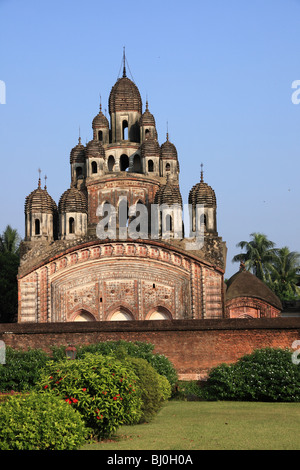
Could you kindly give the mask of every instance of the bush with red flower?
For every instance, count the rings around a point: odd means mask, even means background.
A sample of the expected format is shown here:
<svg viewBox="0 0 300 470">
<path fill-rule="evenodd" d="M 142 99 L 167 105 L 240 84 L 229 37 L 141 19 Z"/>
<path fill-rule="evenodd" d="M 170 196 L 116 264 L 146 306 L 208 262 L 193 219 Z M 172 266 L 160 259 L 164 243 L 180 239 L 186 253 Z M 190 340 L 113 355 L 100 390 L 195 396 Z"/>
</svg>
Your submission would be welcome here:
<svg viewBox="0 0 300 470">
<path fill-rule="evenodd" d="M 88 437 L 88 431 L 82 417 L 76 410 L 71 408 L 62 400 L 59 397 L 52 394 L 37 393 L 32 392 L 25 394 L 14 394 L 7 398 L 5 402 L 0 403 L 0 450 L 76 450 L 83 445 Z"/>
<path fill-rule="evenodd" d="M 59 362 L 49 362 L 45 368 L 37 385 L 37 389 L 46 393 L 53 393 L 59 396 L 70 406 L 79 411 L 92 435 L 98 438 L 106 438 L 110 436 L 123 424 L 132 424 L 140 422 L 142 402 L 138 378 L 131 366 L 112 357 L 88 353 L 83 358 L 74 360 L 65 359 Z"/>
</svg>

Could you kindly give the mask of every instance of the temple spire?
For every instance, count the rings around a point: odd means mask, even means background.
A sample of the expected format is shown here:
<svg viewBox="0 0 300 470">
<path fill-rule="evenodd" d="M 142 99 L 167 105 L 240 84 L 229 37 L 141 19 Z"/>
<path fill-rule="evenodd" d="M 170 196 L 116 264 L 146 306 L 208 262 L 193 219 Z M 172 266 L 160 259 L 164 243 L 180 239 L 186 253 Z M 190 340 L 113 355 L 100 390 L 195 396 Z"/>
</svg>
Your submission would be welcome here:
<svg viewBox="0 0 300 470">
<path fill-rule="evenodd" d="M 126 74 L 126 64 L 125 49 L 125 45 L 123 48 L 123 77 L 124 77 L 128 76 Z"/>
<path fill-rule="evenodd" d="M 204 181 L 203 178 L 203 163 L 201 163 L 201 177 L 200 181 L 203 182 Z"/>
</svg>

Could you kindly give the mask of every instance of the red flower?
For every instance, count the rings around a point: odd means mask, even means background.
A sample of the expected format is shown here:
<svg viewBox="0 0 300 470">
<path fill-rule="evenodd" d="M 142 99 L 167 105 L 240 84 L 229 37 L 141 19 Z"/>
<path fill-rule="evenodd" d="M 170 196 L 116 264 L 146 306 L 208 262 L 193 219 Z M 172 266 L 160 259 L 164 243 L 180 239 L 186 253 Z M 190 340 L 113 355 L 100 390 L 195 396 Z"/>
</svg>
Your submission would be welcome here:
<svg viewBox="0 0 300 470">
<path fill-rule="evenodd" d="M 71 399 L 73 402 L 74 403 L 78 403 L 78 399 L 75 398 L 71 398 Z"/>
<path fill-rule="evenodd" d="M 83 392 L 84 391 L 88 390 L 86 388 L 82 388 Z"/>
<path fill-rule="evenodd" d="M 46 385 L 45 384 L 44 389 L 48 388 L 48 385 Z"/>
<path fill-rule="evenodd" d="M 117 399 L 116 395 L 114 398 L 113 396 L 113 400 L 117 400 Z"/>
<path fill-rule="evenodd" d="M 71 404 L 72 403 L 70 399 L 68 397 L 65 401 L 69 404 Z"/>
</svg>

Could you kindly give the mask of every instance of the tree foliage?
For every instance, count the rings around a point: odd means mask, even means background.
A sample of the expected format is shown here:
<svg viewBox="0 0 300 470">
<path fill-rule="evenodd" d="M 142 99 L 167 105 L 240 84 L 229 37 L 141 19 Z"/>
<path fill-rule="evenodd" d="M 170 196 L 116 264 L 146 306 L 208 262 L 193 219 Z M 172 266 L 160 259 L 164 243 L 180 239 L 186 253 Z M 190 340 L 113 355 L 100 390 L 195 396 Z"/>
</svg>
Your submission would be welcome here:
<svg viewBox="0 0 300 470">
<path fill-rule="evenodd" d="M 288 247 L 276 248 L 275 243 L 267 238 L 267 236 L 261 233 L 251 233 L 251 241 L 240 241 L 237 246 L 245 251 L 234 256 L 232 262 L 243 262 L 246 268 L 269 286 L 282 301 L 289 300 L 294 300 L 299 298 L 299 288 L 297 287 L 300 278 L 299 274 L 300 270 L 300 253 L 293 251 L 291 252 Z"/>
<path fill-rule="evenodd" d="M 18 302 L 18 294 L 17 277 L 19 262 L 19 253 L 20 237 L 16 229 L 12 229 L 10 225 L 7 226 L 0 238 L 0 323 L 9 323 L 17 320 Z"/>
</svg>

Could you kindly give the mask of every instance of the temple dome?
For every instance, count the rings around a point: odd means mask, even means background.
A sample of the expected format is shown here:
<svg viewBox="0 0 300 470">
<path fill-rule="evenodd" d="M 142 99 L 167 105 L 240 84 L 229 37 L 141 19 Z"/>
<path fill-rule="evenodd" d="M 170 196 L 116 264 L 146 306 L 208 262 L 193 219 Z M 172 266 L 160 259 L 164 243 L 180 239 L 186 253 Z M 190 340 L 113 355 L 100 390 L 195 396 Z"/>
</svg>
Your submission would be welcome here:
<svg viewBox="0 0 300 470">
<path fill-rule="evenodd" d="M 103 146 L 100 141 L 96 140 L 92 139 L 94 140 L 89 141 L 86 147 L 86 156 L 93 155 L 99 156 L 105 158 L 105 151 Z"/>
<path fill-rule="evenodd" d="M 142 115 L 140 119 L 139 124 L 141 126 L 155 126 L 156 125 L 154 117 L 150 112 L 148 108 L 148 100 L 146 103 L 146 109 L 145 111 Z"/>
<path fill-rule="evenodd" d="M 104 114 L 103 113 L 100 104 L 100 111 L 94 118 L 92 122 L 92 128 L 109 128 L 109 124 L 108 120 Z"/>
<path fill-rule="evenodd" d="M 52 198 L 47 191 L 46 187 L 42 190 L 40 183 L 40 179 L 38 188 L 33 191 L 26 197 L 25 202 L 25 213 L 51 213 L 53 214 L 57 212 L 57 206 L 55 202 Z"/>
<path fill-rule="evenodd" d="M 81 143 L 81 139 L 79 136 L 79 140 L 77 145 L 71 150 L 70 155 L 70 163 L 84 163 L 85 161 L 85 148 L 83 144 Z"/>
<path fill-rule="evenodd" d="M 201 181 L 192 187 L 189 193 L 188 202 L 190 204 L 194 207 L 198 204 L 202 204 L 207 207 L 216 207 L 216 196 L 214 190 L 208 184 L 203 181 L 203 171 L 201 171 Z"/>
<path fill-rule="evenodd" d="M 87 198 L 84 192 L 78 189 L 74 186 L 72 186 L 63 193 L 60 199 L 58 207 L 59 213 L 75 212 L 88 213 L 88 207 Z"/>
<path fill-rule="evenodd" d="M 160 146 L 156 138 L 149 136 L 144 141 L 141 146 L 141 151 L 142 157 L 151 156 L 155 156 L 159 157 L 160 155 Z"/>
<path fill-rule="evenodd" d="M 163 204 L 170 205 L 179 204 L 182 208 L 182 198 L 178 184 L 173 184 L 168 178 L 166 184 L 161 186 L 158 190 L 155 195 L 154 202 L 156 204 L 162 205 Z"/>
<path fill-rule="evenodd" d="M 142 102 L 141 98 L 140 93 L 136 85 L 127 77 L 123 75 L 123 77 L 118 79 L 114 86 L 112 88 L 109 98 L 109 114 L 119 111 L 134 111 L 142 113 Z"/>
<path fill-rule="evenodd" d="M 230 278 L 227 283 L 226 300 L 227 301 L 237 298 L 243 297 L 247 297 L 259 299 L 266 302 L 271 305 L 280 310 L 282 310 L 282 305 L 280 300 L 270 288 L 266 284 L 253 274 L 243 268 Z"/>
<path fill-rule="evenodd" d="M 168 134 L 167 135 L 167 140 L 161 146 L 161 158 L 172 159 L 176 159 L 176 161 L 178 157 L 177 153 L 177 150 L 174 144 L 169 141 Z"/>
</svg>

